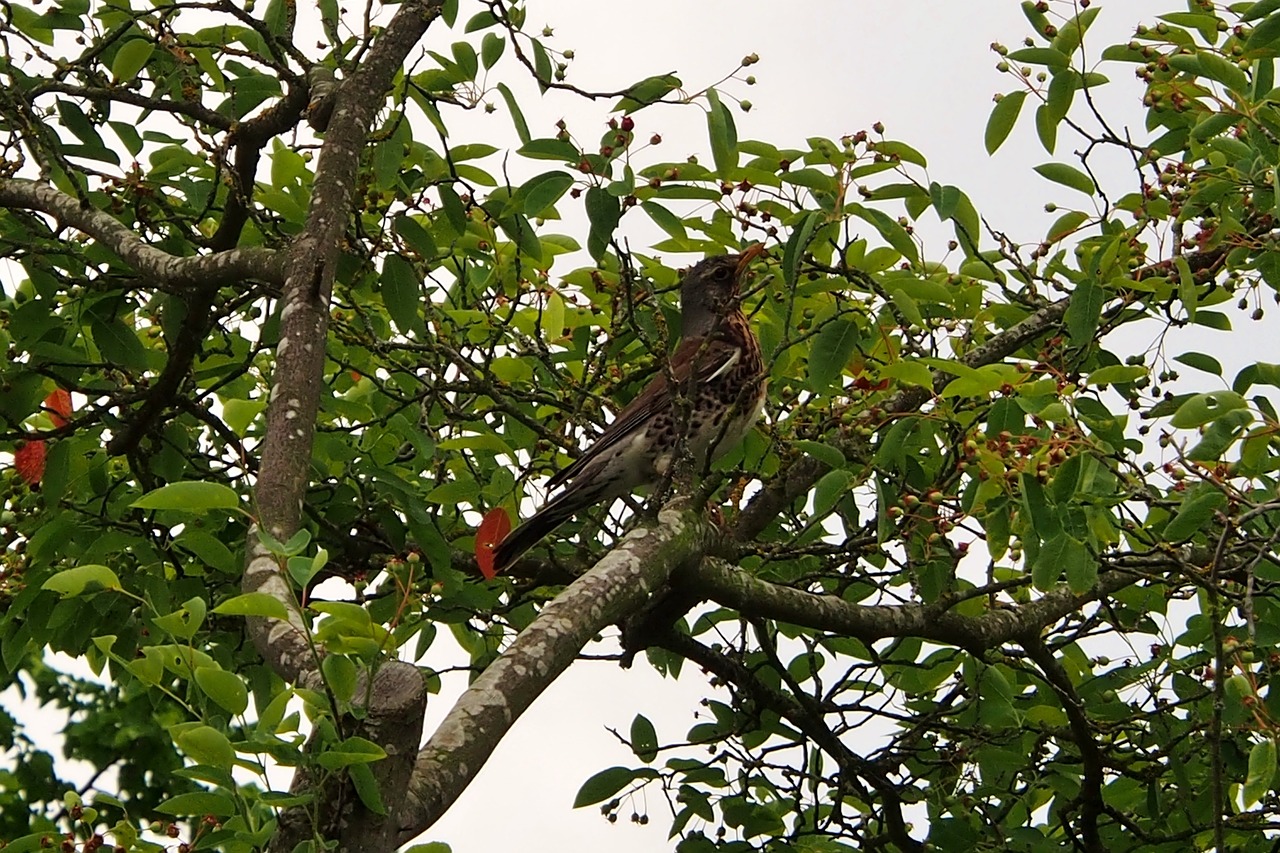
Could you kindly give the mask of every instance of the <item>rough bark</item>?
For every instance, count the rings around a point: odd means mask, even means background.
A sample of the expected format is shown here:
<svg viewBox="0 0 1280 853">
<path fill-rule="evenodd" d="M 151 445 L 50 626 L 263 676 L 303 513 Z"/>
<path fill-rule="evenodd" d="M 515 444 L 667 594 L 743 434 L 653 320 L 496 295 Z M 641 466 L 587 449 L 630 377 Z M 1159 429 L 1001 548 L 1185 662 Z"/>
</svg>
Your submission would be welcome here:
<svg viewBox="0 0 1280 853">
<path fill-rule="evenodd" d="M 113 252 L 150 284 L 167 291 L 182 292 L 233 284 L 250 279 L 279 284 L 283 280 L 283 257 L 273 250 L 249 247 L 190 257 L 175 256 L 147 244 L 135 233 L 107 212 L 81 206 L 80 201 L 45 183 L 17 178 L 0 178 L 0 207 L 38 211 L 54 217 L 62 226 L 76 229 L 88 235 Z"/>
<path fill-rule="evenodd" d="M 520 715 L 575 659 L 580 651 L 598 632 L 632 612 L 679 567 L 696 563 L 719 536 L 715 529 L 676 500 L 661 511 L 655 527 L 634 529 L 604 558 L 542 609 L 540 614 L 478 678 L 459 699 L 418 756 L 401 834 L 402 843 L 427 829 L 443 815 L 471 781 Z"/>
</svg>

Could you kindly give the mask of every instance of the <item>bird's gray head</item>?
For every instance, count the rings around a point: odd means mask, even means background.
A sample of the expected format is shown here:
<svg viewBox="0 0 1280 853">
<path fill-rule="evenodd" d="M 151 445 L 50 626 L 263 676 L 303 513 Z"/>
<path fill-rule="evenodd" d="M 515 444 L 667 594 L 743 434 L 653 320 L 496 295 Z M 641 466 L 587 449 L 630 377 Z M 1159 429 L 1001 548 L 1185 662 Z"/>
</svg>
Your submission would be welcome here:
<svg viewBox="0 0 1280 853">
<path fill-rule="evenodd" d="M 750 261 L 762 253 L 763 249 L 758 243 L 740 254 L 714 256 L 701 261 L 686 272 L 681 283 L 681 303 L 682 337 L 686 338 L 705 335 L 711 332 L 719 319 L 727 314 L 734 306 L 738 297 L 742 277 Z"/>
</svg>

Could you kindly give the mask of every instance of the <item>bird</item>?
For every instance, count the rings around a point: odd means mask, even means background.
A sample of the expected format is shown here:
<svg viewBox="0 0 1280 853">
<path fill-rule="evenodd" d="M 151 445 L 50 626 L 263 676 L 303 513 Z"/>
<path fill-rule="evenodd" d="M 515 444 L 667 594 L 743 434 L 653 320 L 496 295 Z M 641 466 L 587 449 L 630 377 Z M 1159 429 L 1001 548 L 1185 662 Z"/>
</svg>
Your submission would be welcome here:
<svg viewBox="0 0 1280 853">
<path fill-rule="evenodd" d="M 657 374 L 576 460 L 550 478 L 547 489 L 559 491 L 494 547 L 494 571 L 503 571 L 532 547 L 580 511 L 664 481 L 685 451 L 699 467 L 738 445 L 761 414 L 766 397 L 767 377 L 760 346 L 739 303 L 741 281 L 751 262 L 765 252 L 758 242 L 737 254 L 716 255 L 703 260 L 687 270 L 680 284 L 681 339 L 665 370 Z M 685 413 L 676 404 L 681 396 L 689 402 Z"/>
</svg>

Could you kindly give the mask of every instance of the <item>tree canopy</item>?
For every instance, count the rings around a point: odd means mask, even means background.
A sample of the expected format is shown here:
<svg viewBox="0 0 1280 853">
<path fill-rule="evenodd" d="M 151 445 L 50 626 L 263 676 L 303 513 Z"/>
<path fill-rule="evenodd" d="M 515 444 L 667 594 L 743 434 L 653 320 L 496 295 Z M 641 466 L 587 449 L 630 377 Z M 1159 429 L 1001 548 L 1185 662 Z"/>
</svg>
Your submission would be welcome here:
<svg viewBox="0 0 1280 853">
<path fill-rule="evenodd" d="M 63 751 L 98 771 L 88 788 L 67 783 L 13 715 L 0 709 L 0 835 L 7 849 L 391 850 L 429 832 L 535 697 L 582 655 L 614 652 L 624 665 L 710 674 L 703 718 L 688 731 L 659 731 L 639 708 L 611 765 L 583 781 L 577 803 L 615 819 L 651 790 L 678 851 L 1269 850 L 1280 820 L 1277 788 L 1280 541 L 1280 367 L 1240 350 L 1279 291 L 1280 2 L 1190 2 L 1144 21 L 1116 45 L 1090 33 L 1100 2 L 1024 2 L 1026 41 L 993 47 L 1003 83 L 984 135 L 993 156 L 1019 122 L 1035 126 L 1052 225 L 1045 234 L 983 217 L 963 188 L 929 179 L 926 141 L 895 140 L 880 126 L 800 143 L 740 138 L 735 120 L 756 56 L 713 83 L 661 70 L 615 92 L 572 75 L 573 50 L 530 23 L 534 0 L 407 0 L 381 8 L 215 0 L 33 0 L 0 6 L 0 449 L 8 463 L 0 477 L 0 683 L 72 712 Z M 765 243 L 743 301 L 773 378 L 764 417 L 737 450 L 649 496 L 583 514 L 495 579 L 481 576 L 482 516 L 515 515 L 664 364 L 679 325 L 674 288 L 689 261 Z M 435 732 L 422 732 L 426 697 L 440 688 L 431 650 L 448 634 L 467 651 L 472 682 Z M 517 95 L 535 84 L 545 95 L 589 100 L 601 125 L 530 128 Z M 705 151 L 687 159 L 640 129 L 642 118 L 674 109 L 705 114 Z M 1094 92 L 1137 73 L 1144 126 L 1101 113 Z M 470 109 L 504 113 L 520 144 L 500 148 L 461 118 Z M 78 679 L 48 665 L 55 651 L 83 660 L 101 680 Z M 269 786 L 266 768 L 293 768 L 287 791 Z M 343 597 L 314 593 L 327 577 L 346 579 Z M 1119 179 L 1096 164 L 1119 153 L 1129 165 Z"/>
</svg>

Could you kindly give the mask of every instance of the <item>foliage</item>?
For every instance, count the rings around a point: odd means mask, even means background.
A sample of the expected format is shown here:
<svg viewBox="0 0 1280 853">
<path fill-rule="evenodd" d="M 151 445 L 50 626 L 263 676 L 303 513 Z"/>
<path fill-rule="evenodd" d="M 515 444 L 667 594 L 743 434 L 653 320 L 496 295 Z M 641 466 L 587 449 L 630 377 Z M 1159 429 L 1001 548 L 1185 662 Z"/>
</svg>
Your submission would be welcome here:
<svg viewBox="0 0 1280 853">
<path fill-rule="evenodd" d="M 0 246 L 19 279 L 0 303 L 0 441 L 15 463 L 3 473 L 0 680 L 72 713 L 65 753 L 113 776 L 75 793 L 10 715 L 0 712 L 11 768 L 0 774 L 0 836 L 22 851 L 64 834 L 69 847 L 154 849 L 169 838 L 230 851 L 321 843 L 340 802 L 410 838 L 437 817 L 420 794 L 451 760 L 463 786 L 479 764 L 430 745 L 415 760 L 409 797 L 382 781 L 397 752 L 378 732 L 377 676 L 396 657 L 425 661 L 445 626 L 481 673 L 472 694 L 528 691 L 504 649 L 578 575 L 610 594 L 607 554 L 630 523 L 679 532 L 679 516 L 603 509 L 566 527 L 506 577 L 482 582 L 471 554 L 481 512 L 521 502 L 659 369 L 675 327 L 676 260 L 764 241 L 773 250 L 744 298 L 773 375 L 766 417 L 739 449 L 702 474 L 698 493 L 727 508 L 724 527 L 658 545 L 700 557 L 622 621 L 625 652 L 673 674 L 688 660 L 717 679 L 703 720 L 686 733 L 657 731 L 641 712 L 628 736 L 635 759 L 586 779 L 577 800 L 614 818 L 646 786 L 665 791 L 678 850 L 1023 850 L 1262 849 L 1279 814 L 1273 674 L 1280 665 L 1277 365 L 1249 359 L 1210 333 L 1250 328 L 1280 284 L 1277 223 L 1279 3 L 1263 0 L 1222 9 L 1200 0 L 1139 26 L 1130 42 L 1101 46 L 1089 34 L 1098 4 L 1022 3 L 1032 33 L 1017 50 L 994 45 L 1012 84 L 993 109 L 984 142 L 995 153 L 1018 122 L 1031 122 L 1050 160 L 1035 169 L 1060 215 L 1041 239 L 986 223 L 964 190 L 929 180 L 925 153 L 878 128 L 788 148 L 737 136 L 731 93 L 744 74 L 695 90 L 670 73 L 606 94 L 568 84 L 572 53 L 526 25 L 525 5 L 409 0 L 371 23 L 332 4 L 229 4 L 71 0 L 48 10 L 12 2 L 0 10 Z M 548 97 L 608 96 L 602 137 L 562 125 L 553 137 L 527 126 L 516 92 L 531 75 Z M 709 157 L 670 163 L 641 122 L 673 108 L 706 112 Z M 1097 111 L 1090 93 L 1135 70 L 1144 87 L 1145 129 L 1125 129 Z M 459 138 L 459 111 L 483 107 L 507 112 L 521 147 Z M 332 574 L 354 582 L 355 601 L 307 600 L 307 589 Z M 84 660 L 107 686 L 60 675 L 45 662 L 56 651 Z M 615 235 L 641 221 L 664 235 L 644 251 L 626 251 Z M 294 791 L 265 789 L 266 764 L 300 768 Z M 1104 151 L 1121 151 L 1133 166 L 1117 181 L 1095 168 Z M 570 657 L 599 630 L 584 614 L 568 621 L 582 635 Z M 311 375 L 295 370 L 304 349 L 324 354 Z M 423 28 L 433 49 L 404 65 Z M 277 583 L 253 580 L 259 558 Z M 305 314 L 311 339 L 288 326 Z"/>
</svg>

